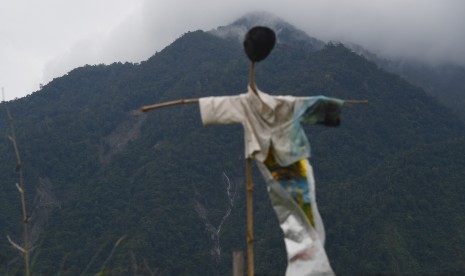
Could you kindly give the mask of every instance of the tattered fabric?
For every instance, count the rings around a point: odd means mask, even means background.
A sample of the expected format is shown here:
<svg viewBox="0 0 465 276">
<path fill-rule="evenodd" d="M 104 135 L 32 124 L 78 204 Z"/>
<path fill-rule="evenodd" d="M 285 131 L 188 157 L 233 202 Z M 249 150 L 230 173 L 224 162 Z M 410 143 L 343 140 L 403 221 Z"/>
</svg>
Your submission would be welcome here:
<svg viewBox="0 0 465 276">
<path fill-rule="evenodd" d="M 334 275 L 324 248 L 325 235 L 324 228 L 316 203 L 313 171 L 307 159 L 310 155 L 310 144 L 300 123 L 316 124 L 327 122 L 329 113 L 331 124 L 338 121 L 342 100 L 322 96 L 310 97 L 272 96 L 260 91 L 254 92 L 249 88 L 249 92 L 235 96 L 211 97 L 200 98 L 199 102 L 202 120 L 205 125 L 212 124 L 227 124 L 240 123 L 244 126 L 245 150 L 245 156 L 256 160 L 267 186 L 268 193 L 284 234 L 288 260 L 286 275 Z M 332 112 L 327 112 L 329 106 Z"/>
</svg>

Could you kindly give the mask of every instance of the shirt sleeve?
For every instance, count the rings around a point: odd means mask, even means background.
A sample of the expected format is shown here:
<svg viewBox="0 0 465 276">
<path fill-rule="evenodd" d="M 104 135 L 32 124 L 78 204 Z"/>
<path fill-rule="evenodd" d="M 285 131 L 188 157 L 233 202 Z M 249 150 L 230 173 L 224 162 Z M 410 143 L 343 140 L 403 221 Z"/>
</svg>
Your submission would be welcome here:
<svg viewBox="0 0 465 276">
<path fill-rule="evenodd" d="M 243 117 L 242 107 L 239 96 L 223 96 L 219 97 L 204 97 L 199 99 L 199 103 L 202 122 L 204 125 L 215 124 L 229 124 L 240 123 Z"/>
<path fill-rule="evenodd" d="M 339 99 L 322 96 L 317 96 L 315 97 L 300 98 L 300 122 L 307 124 L 324 124 L 330 126 L 338 126 L 340 123 L 340 119 L 341 109 L 344 101 Z"/>
</svg>

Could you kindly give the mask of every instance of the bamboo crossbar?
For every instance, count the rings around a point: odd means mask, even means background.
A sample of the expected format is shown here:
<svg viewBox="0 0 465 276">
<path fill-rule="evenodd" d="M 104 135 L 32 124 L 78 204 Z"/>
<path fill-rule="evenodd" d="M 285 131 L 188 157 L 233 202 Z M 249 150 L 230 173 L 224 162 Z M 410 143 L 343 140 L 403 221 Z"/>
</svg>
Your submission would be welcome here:
<svg viewBox="0 0 465 276">
<path fill-rule="evenodd" d="M 368 100 L 343 100 L 344 102 L 344 104 L 368 104 Z"/>
<path fill-rule="evenodd" d="M 146 112 L 155 109 L 165 107 L 182 104 L 192 103 L 196 103 L 200 100 L 196 98 L 192 98 L 194 99 L 183 99 L 166 102 L 150 105 L 141 107 L 140 109 L 141 111 Z M 344 104 L 368 104 L 368 100 L 344 100 Z"/>
<path fill-rule="evenodd" d="M 193 103 L 197 103 L 198 101 L 198 99 L 182 99 L 178 100 L 172 101 L 167 102 L 150 105 L 141 107 L 140 110 L 144 112 L 159 108 L 175 105 L 182 104 Z"/>
</svg>

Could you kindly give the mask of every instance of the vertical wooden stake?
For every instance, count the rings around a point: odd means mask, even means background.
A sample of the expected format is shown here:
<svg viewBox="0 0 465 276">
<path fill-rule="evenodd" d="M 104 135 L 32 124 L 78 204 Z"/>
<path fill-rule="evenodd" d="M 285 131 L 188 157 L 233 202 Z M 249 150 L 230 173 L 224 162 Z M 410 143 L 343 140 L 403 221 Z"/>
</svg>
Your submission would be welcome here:
<svg viewBox="0 0 465 276">
<path fill-rule="evenodd" d="M 233 276 L 244 276 L 244 256 L 243 251 L 233 251 Z"/>
<path fill-rule="evenodd" d="M 251 88 L 254 93 L 257 93 L 256 90 L 254 78 L 254 72 L 255 64 L 253 61 L 251 64 L 250 77 L 250 79 L 249 84 Z"/>
<path fill-rule="evenodd" d="M 251 170 L 252 163 L 250 158 L 246 158 L 246 177 L 247 199 L 247 248 L 248 270 L 248 276 L 254 276 L 254 270 L 253 235 L 253 188 Z"/>
<path fill-rule="evenodd" d="M 248 272 L 248 276 L 254 276 L 254 264 L 253 241 L 253 189 L 251 168 L 252 166 L 252 162 L 251 158 L 246 158 L 246 180 L 247 186 L 246 184 L 247 194 L 247 250 Z M 251 65 L 250 75 L 250 79 L 249 84 L 252 90 L 256 94 L 258 94 L 256 90 L 254 76 L 255 62 L 252 62 Z"/>
</svg>

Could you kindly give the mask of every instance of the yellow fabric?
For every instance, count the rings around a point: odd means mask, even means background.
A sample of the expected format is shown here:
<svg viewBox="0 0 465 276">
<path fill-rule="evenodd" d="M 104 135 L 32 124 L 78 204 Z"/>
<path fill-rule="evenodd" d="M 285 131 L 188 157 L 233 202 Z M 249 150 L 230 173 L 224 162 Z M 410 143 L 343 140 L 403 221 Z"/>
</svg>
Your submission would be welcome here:
<svg viewBox="0 0 465 276">
<path fill-rule="evenodd" d="M 306 182 L 307 176 L 307 171 L 305 163 L 305 160 L 300 160 L 288 166 L 280 166 L 276 161 L 271 151 L 270 151 L 264 163 L 270 172 L 274 179 L 281 183 L 284 181 L 293 180 L 298 180 L 304 178 Z M 293 197 L 293 198 L 305 214 L 307 217 L 311 225 L 315 228 L 315 223 L 313 215 L 312 210 L 311 204 L 304 202 L 303 197 L 302 190 L 296 187 L 297 197 Z"/>
</svg>

